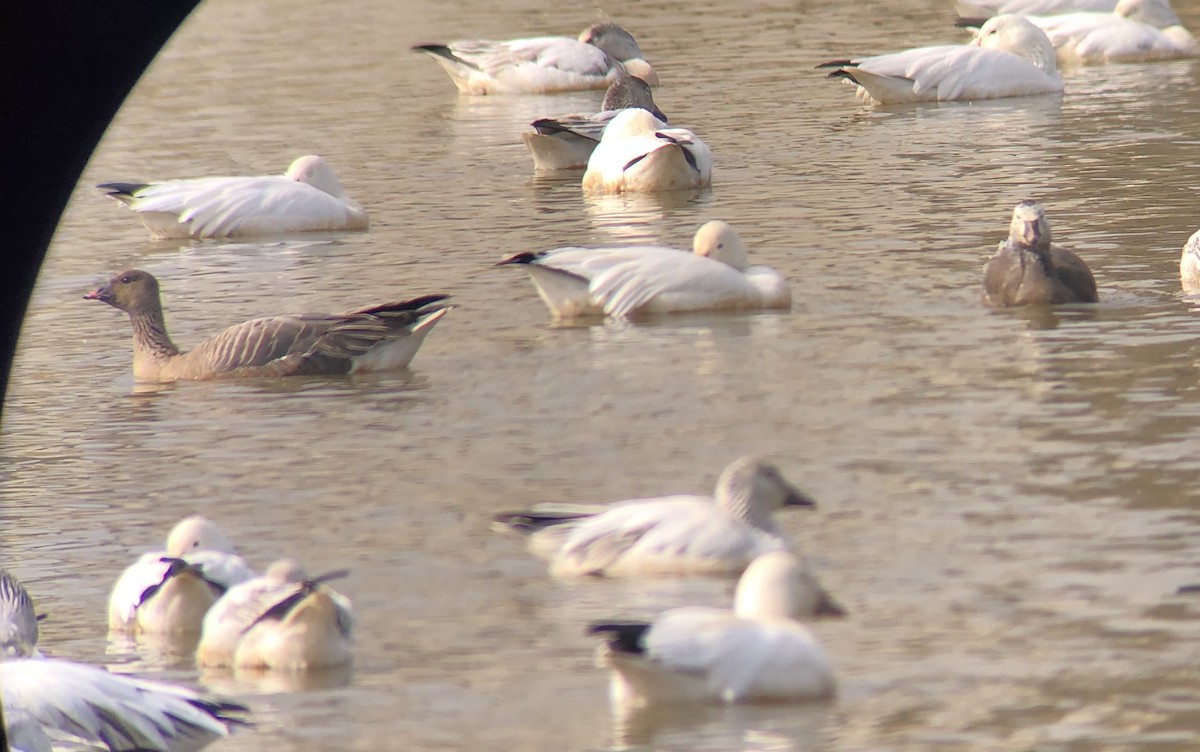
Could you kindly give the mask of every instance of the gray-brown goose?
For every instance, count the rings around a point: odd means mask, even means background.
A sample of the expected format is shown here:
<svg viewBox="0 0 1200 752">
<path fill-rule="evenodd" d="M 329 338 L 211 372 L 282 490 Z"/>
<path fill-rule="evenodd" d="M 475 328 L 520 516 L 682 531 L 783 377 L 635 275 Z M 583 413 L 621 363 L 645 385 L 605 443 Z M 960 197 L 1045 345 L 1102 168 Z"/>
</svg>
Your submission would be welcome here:
<svg viewBox="0 0 1200 752">
<path fill-rule="evenodd" d="M 1098 299 L 1096 283 L 1087 264 L 1073 252 L 1051 242 L 1051 232 L 1042 206 L 1030 199 L 1019 203 L 1013 210 L 1008 239 L 1000 244 L 997 253 L 985 264 L 982 291 L 983 304 L 994 307 L 1007 307 L 1034 304 L 1095 303 Z"/>
<path fill-rule="evenodd" d="M 383 304 L 347 313 L 277 315 L 236 324 L 183 353 L 167 334 L 156 277 L 142 270 L 128 270 L 115 275 L 108 283 L 84 296 L 88 300 L 99 300 L 128 313 L 133 331 L 133 365 L 135 381 L 152 382 L 215 378 L 337 374 L 406 368 L 434 324 L 447 312 L 446 295 L 429 295 L 406 301 Z"/>
</svg>

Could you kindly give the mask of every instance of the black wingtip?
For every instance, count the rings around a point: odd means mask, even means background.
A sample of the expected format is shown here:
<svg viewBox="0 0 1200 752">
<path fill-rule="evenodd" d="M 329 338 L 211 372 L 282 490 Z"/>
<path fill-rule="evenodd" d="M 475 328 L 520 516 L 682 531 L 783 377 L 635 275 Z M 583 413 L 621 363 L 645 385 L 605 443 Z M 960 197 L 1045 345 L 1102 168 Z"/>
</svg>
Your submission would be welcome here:
<svg viewBox="0 0 1200 752">
<path fill-rule="evenodd" d="M 123 182 L 111 182 L 107 183 L 96 184 L 98 189 L 105 191 L 106 195 L 117 197 L 121 196 L 126 197 L 132 197 L 138 191 L 146 188 L 148 184 L 143 183 Z"/>
<path fill-rule="evenodd" d="M 856 64 L 851 59 L 846 59 L 844 60 L 835 60 L 819 64 L 814 68 L 818 69 L 852 67 Z"/>
<path fill-rule="evenodd" d="M 831 79 L 844 78 L 856 83 L 858 83 L 851 70 L 840 69 L 829 73 L 826 77 Z"/>
<path fill-rule="evenodd" d="M 548 512 L 521 511 L 500 513 L 493 516 L 494 523 L 507 529 L 528 534 L 574 520 L 585 518 L 593 515 L 586 512 Z"/>
<path fill-rule="evenodd" d="M 411 51 L 436 55 L 444 57 L 454 57 L 448 45 L 433 43 L 431 44 L 421 44 L 415 45 L 410 48 Z"/>
<path fill-rule="evenodd" d="M 1196 593 L 1200 593 L 1200 584 L 1183 585 L 1176 590 L 1176 595 L 1182 595 Z"/>
<path fill-rule="evenodd" d="M 646 632 L 650 629 L 651 625 L 645 622 L 593 622 L 586 627 L 586 635 L 603 635 L 612 649 L 618 652 L 634 655 L 644 654 L 645 650 L 642 639 Z"/>
<path fill-rule="evenodd" d="M 540 252 L 522 252 L 494 264 L 496 267 L 508 265 L 521 264 L 528 264 L 535 263 L 540 257 Z"/>
<path fill-rule="evenodd" d="M 990 19 L 982 17 L 958 17 L 953 25 L 958 28 L 967 28 L 978 29 Z"/>
</svg>

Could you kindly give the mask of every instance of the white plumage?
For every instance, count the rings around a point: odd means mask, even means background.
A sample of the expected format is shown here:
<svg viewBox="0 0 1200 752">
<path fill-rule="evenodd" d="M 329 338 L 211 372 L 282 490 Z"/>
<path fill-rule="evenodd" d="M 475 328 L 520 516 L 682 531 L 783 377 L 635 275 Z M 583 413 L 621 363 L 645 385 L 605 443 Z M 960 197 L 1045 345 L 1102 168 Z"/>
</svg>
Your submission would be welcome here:
<svg viewBox="0 0 1200 752">
<path fill-rule="evenodd" d="M 113 588 L 109 602 L 109 630 L 156 634 L 179 633 L 199 633 L 204 615 L 226 589 L 256 574 L 234 550 L 233 544 L 212 522 L 196 514 L 184 519 L 175 526 L 168 537 L 166 550 L 145 553 L 121 574 Z"/>
<path fill-rule="evenodd" d="M 1117 0 L 956 0 L 955 6 L 960 16 L 987 18 L 998 15 L 1010 14 L 1017 15 L 1048 15 L 1068 13 L 1080 11 L 1110 12 L 1117 6 Z"/>
<path fill-rule="evenodd" d="M 716 219 L 700 227 L 695 234 L 692 253 L 668 247 L 644 246 L 597 248 L 568 247 L 533 253 L 519 254 L 499 263 L 524 265 L 540 295 L 555 317 L 562 318 L 604 314 L 618 319 L 653 313 L 782 309 L 791 307 L 791 294 L 785 279 L 772 268 L 749 265 L 746 249 L 734 227 Z"/>
<path fill-rule="evenodd" d="M 1182 250 L 1180 261 L 1180 274 L 1183 291 L 1188 294 L 1200 293 L 1200 229 L 1189 237 Z"/>
<path fill-rule="evenodd" d="M 332 170 L 320 156 L 308 155 L 296 159 L 283 175 L 248 177 L 218 177 L 172 180 L 145 184 L 107 183 L 98 186 L 132 209 L 155 238 L 212 238 L 257 236 L 317 231 L 367 230 L 369 223 L 366 211 L 346 195 Z"/>
<path fill-rule="evenodd" d="M 614 23 L 599 23 L 586 28 L 578 38 L 547 36 L 500 41 L 484 40 L 463 40 L 442 44 L 414 45 L 413 50 L 431 55 L 447 72 L 461 93 L 477 95 L 498 94 L 541 94 L 606 88 L 626 71 L 653 85 L 658 85 L 657 75 L 645 60 L 634 38 L 624 29 Z"/>
<path fill-rule="evenodd" d="M 787 483 L 773 465 L 748 456 L 730 463 L 718 479 L 715 496 L 681 495 L 628 500 L 608 505 L 543 505 L 521 512 L 497 515 L 496 528 L 528 535 L 528 547 L 535 554 L 549 561 L 551 572 L 557 575 L 656 576 L 685 575 L 739 575 L 752 559 L 767 551 L 785 549 L 791 544 L 772 519 L 773 510 L 786 506 L 815 506 L 814 502 Z"/>
<path fill-rule="evenodd" d="M 690 130 L 671 127 L 648 111 L 640 108 L 630 108 L 621 111 L 610 120 L 588 160 L 582 183 L 583 190 L 602 193 L 649 192 L 703 188 L 711 183 L 713 160 L 710 148 Z"/>
<path fill-rule="evenodd" d="M 837 68 L 830 77 L 844 77 L 856 85 L 859 98 L 885 104 L 928 101 L 968 101 L 1062 92 L 1063 85 L 1057 71 L 1055 52 L 1046 34 L 1026 19 L 1017 16 L 1005 15 L 989 19 L 980 29 L 976 38 L 966 45 L 941 45 L 917 48 L 891 54 L 827 63 L 820 66 Z"/>
<path fill-rule="evenodd" d="M 1113 12 L 1078 12 L 1045 16 L 1029 16 L 1030 21 L 1045 31 L 1056 50 L 1058 63 L 1083 65 L 1116 62 L 1132 63 L 1195 57 L 1200 54 L 1200 45 L 1192 34 L 1184 27 L 1167 0 L 1121 0 Z"/>
<path fill-rule="evenodd" d="M 738 584 L 733 611 L 702 607 L 686 607 L 669 610 L 650 622 L 597 623 L 590 626 L 589 633 L 605 635 L 609 643 L 599 650 L 598 663 L 611 669 L 610 694 L 614 704 L 621 707 L 690 702 L 804 701 L 829 698 L 835 693 L 836 683 L 829 661 L 813 635 L 797 620 L 825 613 L 840 614 L 840 609 L 822 609 L 827 599 L 802 561 L 790 552 L 774 551 L 759 556 L 747 567 Z"/>
</svg>

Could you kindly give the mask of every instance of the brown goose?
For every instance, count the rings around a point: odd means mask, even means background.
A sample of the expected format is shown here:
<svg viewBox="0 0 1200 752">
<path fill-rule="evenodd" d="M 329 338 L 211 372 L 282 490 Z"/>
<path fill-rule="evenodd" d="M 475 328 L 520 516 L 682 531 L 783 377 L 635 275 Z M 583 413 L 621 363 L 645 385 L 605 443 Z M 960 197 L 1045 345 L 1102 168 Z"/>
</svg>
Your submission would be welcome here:
<svg viewBox="0 0 1200 752">
<path fill-rule="evenodd" d="M 1051 242 L 1051 232 L 1042 206 L 1032 200 L 1024 200 L 1014 208 L 1007 241 L 1000 243 L 997 253 L 985 265 L 981 302 L 991 307 L 1007 307 L 1034 304 L 1095 303 L 1098 299 L 1096 283 L 1087 264 L 1073 252 Z"/>
<path fill-rule="evenodd" d="M 156 382 L 209 378 L 337 374 L 405 368 L 410 363 L 430 329 L 450 309 L 442 303 L 447 295 L 429 295 L 406 301 L 389 303 L 346 313 L 277 315 L 236 324 L 184 353 L 172 341 L 166 330 L 156 277 L 142 270 L 128 270 L 115 275 L 108 283 L 84 296 L 88 300 L 99 300 L 128 313 L 133 331 L 133 364 L 135 381 Z"/>
</svg>

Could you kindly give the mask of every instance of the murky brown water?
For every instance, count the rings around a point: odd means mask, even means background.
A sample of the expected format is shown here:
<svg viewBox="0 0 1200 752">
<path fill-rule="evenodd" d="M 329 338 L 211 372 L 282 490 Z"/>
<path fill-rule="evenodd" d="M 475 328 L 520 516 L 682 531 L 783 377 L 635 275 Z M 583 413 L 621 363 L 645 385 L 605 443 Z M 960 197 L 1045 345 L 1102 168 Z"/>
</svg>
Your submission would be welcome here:
<svg viewBox="0 0 1200 752">
<path fill-rule="evenodd" d="M 1065 96 L 977 104 L 870 110 L 811 66 L 834 57 L 958 39 L 949 2 L 795 3 L 622 3 L 604 7 L 635 33 L 662 76 L 658 105 L 710 142 L 717 160 L 712 191 L 685 199 L 584 200 L 575 181 L 536 179 L 517 132 L 533 116 L 587 109 L 600 95 L 462 100 L 434 62 L 406 51 L 410 44 L 458 37 L 577 31 L 597 17 L 592 6 L 355 2 L 206 2 L 175 37 L 122 110 L 80 183 L 36 290 L 5 409 L 0 545 L 51 619 L 42 628 L 48 653 L 209 686 L 249 702 L 257 723 L 215 749 L 605 749 L 626 745 L 679 750 L 1195 750 L 1200 743 L 1200 600 L 1171 597 L 1177 585 L 1200 579 L 1195 483 L 1200 469 L 1200 309 L 1179 293 L 1177 253 L 1196 226 L 1200 62 L 1070 71 Z M 488 530 L 492 513 L 547 499 L 602 500 L 709 488 L 726 461 L 744 452 L 768 454 L 823 507 L 783 518 L 852 617 L 815 626 L 838 666 L 842 695 L 833 706 L 688 709 L 613 720 L 583 625 L 591 618 L 646 615 L 680 603 L 725 602 L 728 583 L 555 582 L 514 543 Z M 187 660 L 107 641 L 103 617 L 108 590 L 123 565 L 193 510 L 216 518 L 257 565 L 290 553 L 316 571 L 349 566 L 344 588 L 361 615 L 354 673 L 293 694 L 283 682 L 197 676 Z M 79 296 L 107 274 L 135 265 L 161 277 L 173 333 L 182 345 L 254 315 L 293 310 L 337 310 L 415 294 L 449 291 L 459 307 L 438 326 L 408 373 L 343 380 L 190 384 L 134 396 L 125 319 Z M 735 222 L 758 260 L 790 278 L 797 302 L 791 314 L 685 317 L 642 324 L 554 327 L 523 273 L 490 268 L 505 253 L 634 239 L 687 245 L 696 226 L 713 217 Z M 90 186 L 103 180 L 272 172 L 307 152 L 323 153 L 374 218 L 370 233 L 264 242 L 149 243 L 140 224 Z M 1093 263 L 1103 303 L 1041 315 L 987 312 L 976 302 L 981 262 L 1003 235 L 1012 204 L 1028 196 L 1045 201 L 1057 237 Z M 1200 27 L 1200 1 L 1177 8 L 1191 28 Z"/>
</svg>

